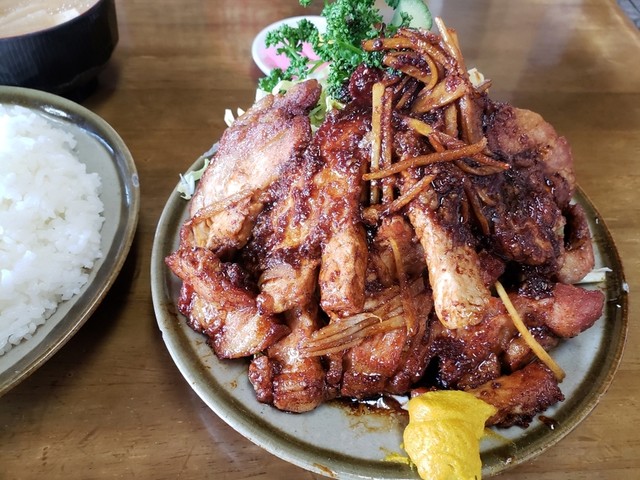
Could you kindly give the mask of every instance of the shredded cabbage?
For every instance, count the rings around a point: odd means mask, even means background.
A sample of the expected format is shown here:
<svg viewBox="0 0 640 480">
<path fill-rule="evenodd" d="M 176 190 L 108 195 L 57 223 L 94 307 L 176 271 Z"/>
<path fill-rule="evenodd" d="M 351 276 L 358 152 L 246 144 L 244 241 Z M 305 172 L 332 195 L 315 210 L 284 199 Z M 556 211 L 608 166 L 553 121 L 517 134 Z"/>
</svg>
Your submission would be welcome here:
<svg viewBox="0 0 640 480">
<path fill-rule="evenodd" d="M 191 198 L 195 192 L 195 186 L 196 182 L 201 178 L 204 172 L 208 166 L 210 162 L 210 158 L 205 158 L 203 167 L 200 169 L 185 173 L 184 175 L 180 173 L 180 182 L 177 187 L 177 191 L 180 193 L 181 197 L 187 200 L 191 199 Z"/>
</svg>

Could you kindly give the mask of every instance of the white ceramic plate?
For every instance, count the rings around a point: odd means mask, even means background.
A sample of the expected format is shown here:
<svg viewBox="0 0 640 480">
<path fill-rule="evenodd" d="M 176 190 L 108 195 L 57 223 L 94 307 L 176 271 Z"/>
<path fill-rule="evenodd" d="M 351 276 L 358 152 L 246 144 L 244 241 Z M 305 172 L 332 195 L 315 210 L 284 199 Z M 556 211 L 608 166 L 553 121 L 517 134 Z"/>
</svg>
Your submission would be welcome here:
<svg viewBox="0 0 640 480">
<path fill-rule="evenodd" d="M 247 377 L 247 363 L 243 361 L 224 361 L 217 359 L 205 341 L 205 337 L 191 330 L 175 307 L 181 282 L 165 267 L 164 258 L 177 248 L 179 228 L 187 217 L 187 203 L 175 190 L 168 201 L 159 222 L 152 251 L 151 274 L 153 301 L 158 324 L 170 354 L 190 386 L 215 413 L 242 435 L 280 458 L 316 473 L 342 479 L 416 479 L 418 475 L 405 465 L 383 461 L 386 455 L 393 452 L 402 453 L 400 446 L 406 420 L 402 415 L 385 413 L 356 413 L 339 403 L 327 403 L 311 412 L 297 415 L 284 413 L 272 407 L 258 403 Z M 568 375 L 560 386 L 567 399 L 543 414 L 556 422 L 553 430 L 536 418 L 526 431 L 517 427 L 499 431 L 500 437 L 486 438 L 481 445 L 484 476 L 495 475 L 538 455 L 559 441 L 582 421 L 596 405 L 609 386 L 622 355 L 627 329 L 627 289 L 620 260 L 610 235 L 600 217 L 582 191 L 578 190 L 576 200 L 586 209 L 593 235 L 597 267 L 605 266 L 612 269 L 605 282 L 591 288 L 601 288 L 606 294 L 605 310 L 602 318 L 590 329 L 553 350 L 553 356 Z M 202 167 L 202 158 L 192 166 L 192 170 Z"/>
<path fill-rule="evenodd" d="M 87 171 L 99 173 L 102 183 L 100 197 L 104 205 L 104 221 L 101 233 L 101 248 L 103 255 L 97 262 L 80 294 L 61 304 L 51 317 L 37 329 L 31 339 L 22 342 L 0 357 L 0 396 L 31 374 L 67 342 L 95 310 L 115 280 L 129 251 L 137 225 L 140 193 L 138 177 L 134 162 L 125 144 L 115 131 L 102 119 L 82 106 L 58 96 L 35 90 L 0 86 L 0 104 L 24 106 L 45 117 L 59 127 L 71 133 L 77 141 L 77 156 L 87 167 Z"/>
<path fill-rule="evenodd" d="M 272 69 L 279 65 L 273 60 L 277 54 L 274 47 L 266 47 L 265 42 L 267 34 L 284 24 L 292 26 L 296 26 L 300 20 L 306 19 L 313 23 L 317 27 L 320 32 L 324 32 L 326 28 L 326 20 L 320 16 L 300 16 L 296 17 L 292 17 L 275 22 L 269 25 L 259 32 L 252 42 L 252 56 L 255 63 L 265 75 L 268 75 Z"/>
</svg>

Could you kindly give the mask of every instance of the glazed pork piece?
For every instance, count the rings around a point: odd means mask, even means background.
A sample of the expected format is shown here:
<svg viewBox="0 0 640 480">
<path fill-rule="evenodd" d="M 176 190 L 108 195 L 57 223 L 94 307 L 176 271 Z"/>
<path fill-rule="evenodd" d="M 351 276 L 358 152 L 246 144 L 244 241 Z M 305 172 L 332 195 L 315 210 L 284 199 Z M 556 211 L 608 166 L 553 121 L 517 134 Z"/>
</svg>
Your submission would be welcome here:
<svg viewBox="0 0 640 480">
<path fill-rule="evenodd" d="M 277 179 L 283 167 L 294 157 L 304 151 L 311 138 L 310 122 L 307 114 L 317 104 L 320 93 L 320 86 L 314 79 L 295 85 L 286 95 L 268 95 L 258 102 L 237 119 L 224 133 L 219 143 L 218 149 L 209 167 L 204 174 L 190 203 L 190 212 L 192 217 L 202 208 L 227 199 L 240 192 L 251 192 L 264 190 Z"/>
<path fill-rule="evenodd" d="M 195 330 L 209 336 L 210 344 L 219 358 L 241 358 L 261 351 L 290 331 L 274 317 L 260 313 L 256 307 L 255 297 L 243 282 L 243 274 L 235 265 L 222 263 L 212 252 L 203 248 L 196 247 L 191 249 L 184 248 L 174 253 L 166 259 L 167 264 L 177 276 L 184 280 L 179 302 L 180 310 L 188 317 L 190 326 Z"/>
<path fill-rule="evenodd" d="M 465 225 L 460 225 L 457 215 L 452 218 L 451 212 L 457 212 L 457 206 L 441 204 L 443 197 L 434 189 L 426 189 L 408 207 L 408 216 L 421 242 L 425 255 L 425 259 L 433 292 L 436 313 L 443 324 L 452 329 L 479 324 L 486 316 L 491 294 L 482 277 L 480 260 L 474 240 Z M 457 192 L 444 197 L 446 202 L 452 198 L 455 203 L 465 194 L 461 187 Z M 405 178 L 403 189 L 409 189 L 415 182 Z M 439 171 L 434 181 L 438 180 Z"/>
<path fill-rule="evenodd" d="M 494 379 L 474 389 L 469 390 L 470 393 L 492 405 L 499 411 L 487 421 L 487 426 L 495 425 L 502 427 L 509 427 L 515 425 L 523 427 L 528 426 L 535 415 L 558 402 L 565 399 L 552 372 L 539 362 L 535 361 L 514 373 Z"/>
<path fill-rule="evenodd" d="M 308 113 L 317 103 L 320 93 L 320 87 L 314 79 L 294 86 L 286 95 L 268 95 L 258 102 L 233 123 L 222 136 L 216 153 L 200 181 L 190 204 L 190 219 L 183 228 L 183 242 L 190 242 L 222 254 L 242 248 L 250 236 L 256 217 L 262 210 L 265 199 L 263 194 L 290 162 L 303 153 L 311 139 L 311 131 Z"/>
<path fill-rule="evenodd" d="M 497 157 L 509 158 L 514 162 L 526 168 L 534 163 L 540 163 L 545 174 L 546 180 L 553 185 L 549 190 L 553 195 L 555 201 L 560 209 L 564 209 L 568 205 L 575 188 L 575 176 L 573 170 L 573 160 L 570 147 L 566 139 L 558 135 L 554 128 L 538 114 L 529 110 L 516 108 L 507 104 L 493 103 L 488 106 L 485 121 L 487 126 L 485 130 L 489 148 Z"/>
<path fill-rule="evenodd" d="M 290 331 L 277 316 L 260 311 L 256 300 L 257 290 L 242 267 L 232 262 L 224 262 L 223 258 L 243 247 L 251 234 L 257 215 L 262 211 L 265 200 L 264 194 L 286 166 L 304 151 L 311 138 L 309 112 L 317 103 L 321 89 L 315 80 L 298 84 L 287 95 L 267 96 L 251 108 L 228 129 L 221 138 L 218 149 L 199 184 L 190 204 L 190 217 L 181 229 L 180 248 L 166 259 L 167 265 L 183 282 L 179 309 L 188 317 L 192 328 L 207 335 L 216 354 L 222 358 L 238 358 L 258 353 Z"/>
<path fill-rule="evenodd" d="M 335 398 L 366 399 L 386 394 L 403 395 L 426 389 L 457 389 L 471 392 L 499 409 L 489 423 L 497 426 L 527 425 L 535 415 L 562 399 L 562 370 L 543 354 L 592 326 L 602 316 L 604 293 L 574 285 L 594 267 L 594 256 L 586 213 L 571 200 L 576 187 L 571 151 L 566 140 L 537 114 L 489 99 L 487 82 L 474 86 L 468 77 L 453 36 L 402 29 L 394 37 L 365 42 L 364 48 L 381 52 L 395 72 L 360 66 L 346 87 L 352 98 L 343 108 L 331 112 L 313 134 L 307 116 L 320 97 L 316 81 L 301 82 L 286 93 L 261 100 L 226 131 L 190 205 L 190 216 L 181 230 L 179 249 L 165 259 L 168 266 L 183 282 L 179 306 L 191 328 L 206 335 L 218 358 L 249 358 L 249 378 L 259 401 L 289 412 L 303 413 Z M 525 326 L 517 326 L 507 306 L 512 305 Z"/>
<path fill-rule="evenodd" d="M 426 321 L 432 310 L 431 293 L 424 279 L 423 257 L 424 253 L 409 223 L 399 216 L 385 218 L 370 245 L 369 263 L 367 278 L 365 311 L 374 312 L 384 321 L 377 324 L 390 323 L 397 319 L 400 327 L 370 335 L 359 344 L 348 350 L 340 359 L 340 395 L 362 399 L 384 392 L 395 394 L 403 394 L 421 378 L 429 358 L 429 341 L 430 333 Z M 407 283 L 412 285 L 410 298 L 400 299 L 397 293 L 400 289 L 398 282 L 398 267 L 395 262 L 393 250 L 395 246 L 402 261 L 401 269 L 406 276 Z M 412 317 L 416 318 L 417 322 L 411 322 Z"/>
<path fill-rule="evenodd" d="M 285 315 L 286 321 L 291 333 L 267 349 L 264 355 L 259 356 L 253 359 L 249 367 L 249 378 L 255 390 L 258 400 L 264 403 L 273 404 L 276 408 L 291 412 L 299 413 L 311 410 L 333 396 L 325 380 L 326 374 L 319 357 L 304 357 L 299 354 L 299 344 L 306 338 L 319 328 L 318 308 L 316 304 L 312 303 L 306 307 L 290 309 Z"/>
<path fill-rule="evenodd" d="M 361 175 L 367 152 L 364 137 L 368 130 L 366 111 L 348 108 L 329 117 L 316 134 L 304 155 L 290 165 L 270 192 L 273 202 L 265 210 L 258 220 L 254 234 L 246 252 L 249 260 L 261 272 L 259 281 L 261 292 L 259 300 L 262 309 L 279 313 L 295 306 L 301 307 L 307 304 L 312 294 L 319 284 L 322 308 L 326 311 L 341 313 L 356 313 L 362 309 L 364 298 L 364 279 L 367 251 L 364 229 L 360 222 L 360 197 L 363 184 Z"/>
<path fill-rule="evenodd" d="M 497 298 L 492 298 L 490 314 L 487 321 L 462 329 L 448 329 L 439 324 L 433 325 L 431 331 L 431 358 L 437 362 L 439 369 L 434 379 L 440 388 L 470 389 L 506 372 L 515 372 L 533 360 L 535 355 L 519 335 L 503 304 Z M 533 298 L 514 292 L 508 295 L 527 326 L 542 345 L 548 349 L 556 346 L 561 339 L 571 338 L 590 327 L 599 319 L 602 312 L 602 294 L 598 291 L 589 291 L 573 285 L 555 284 L 543 298 Z"/>
</svg>

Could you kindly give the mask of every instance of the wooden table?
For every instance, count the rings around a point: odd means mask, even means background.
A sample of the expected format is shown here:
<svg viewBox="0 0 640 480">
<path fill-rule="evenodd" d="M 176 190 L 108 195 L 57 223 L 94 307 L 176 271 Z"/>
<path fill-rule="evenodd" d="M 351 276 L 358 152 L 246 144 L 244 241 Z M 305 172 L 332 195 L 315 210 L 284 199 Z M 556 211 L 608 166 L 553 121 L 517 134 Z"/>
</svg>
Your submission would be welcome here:
<svg viewBox="0 0 640 480">
<path fill-rule="evenodd" d="M 97 91 L 81 103 L 107 120 L 123 138 L 135 158 L 141 181 L 142 204 L 136 238 L 124 268 L 107 298 L 78 334 L 39 370 L 0 399 L 0 479 L 37 478 L 261 479 L 318 478 L 269 454 L 239 435 L 206 407 L 180 375 L 163 342 L 155 320 L 150 291 L 150 255 L 155 228 L 164 205 L 179 176 L 222 133 L 224 108 L 250 106 L 260 73 L 250 57 L 251 41 L 261 28 L 278 19 L 310 12 L 298 6 L 296 0 L 182 0 L 119 0 L 118 6 L 120 42 L 106 70 L 101 74 Z M 506 0 L 472 2 L 447 0 L 432 3 L 432 10 L 457 29 L 468 66 L 477 66 L 493 81 L 492 96 L 539 112 L 572 142 L 578 182 L 599 209 L 615 239 L 626 270 L 632 301 L 640 285 L 640 35 L 612 1 L 584 0 L 510 2 Z M 631 301 L 628 347 L 614 382 L 594 412 L 565 439 L 539 457 L 501 476 L 506 479 L 640 479 L 640 332 L 638 312 Z"/>
</svg>

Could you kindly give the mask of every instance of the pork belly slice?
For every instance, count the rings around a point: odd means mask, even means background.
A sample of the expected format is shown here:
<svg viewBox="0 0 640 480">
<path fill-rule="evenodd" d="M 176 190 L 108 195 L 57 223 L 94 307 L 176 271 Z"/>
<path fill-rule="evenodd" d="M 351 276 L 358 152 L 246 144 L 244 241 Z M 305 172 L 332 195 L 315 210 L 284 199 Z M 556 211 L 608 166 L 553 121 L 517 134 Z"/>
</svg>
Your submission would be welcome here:
<svg viewBox="0 0 640 480">
<path fill-rule="evenodd" d="M 405 323 L 406 312 L 398 294 L 387 302 L 396 302 L 399 306 L 380 317 L 378 326 L 382 327 L 385 322 L 391 323 L 395 317 L 400 319 L 399 325 L 393 326 L 391 330 L 373 334 L 363 340 L 360 344 L 349 349 L 342 357 L 342 377 L 340 391 L 341 396 L 352 397 L 361 399 L 382 393 L 403 394 L 407 392 L 412 384 L 418 381 L 424 372 L 429 360 L 429 346 L 430 330 L 428 326 L 432 304 L 429 291 L 422 282 L 416 281 L 412 287 L 411 297 L 413 313 L 417 318 L 417 324 L 414 330 L 408 329 Z M 366 302 L 386 304 L 387 300 L 378 301 L 373 292 Z M 380 298 L 386 297 L 385 292 L 381 291 Z"/>
<path fill-rule="evenodd" d="M 472 388 L 500 375 L 502 371 L 501 358 L 502 354 L 508 347 L 513 338 L 518 334 L 517 329 L 507 314 L 500 299 L 492 298 L 487 316 L 481 323 L 457 329 L 448 329 L 440 323 L 432 326 L 431 339 L 431 356 L 437 360 L 437 370 L 435 381 L 442 388 Z"/>
<path fill-rule="evenodd" d="M 190 204 L 190 215 L 204 217 L 207 206 L 219 213 L 205 223 L 198 221 L 199 228 L 214 229 L 218 233 L 204 234 L 200 232 L 198 236 L 208 238 L 207 247 L 216 250 L 214 239 L 220 239 L 222 249 L 230 244 L 237 249 L 243 246 L 254 223 L 257 210 L 261 210 L 263 200 L 259 194 L 268 188 L 278 177 L 287 163 L 302 154 L 311 139 L 311 131 L 308 113 L 317 104 L 321 90 L 316 80 L 310 80 L 295 86 L 284 95 L 268 95 L 253 106 L 233 123 L 222 135 L 217 151 L 201 179 Z M 239 208 L 220 209 L 229 198 L 237 196 L 251 201 Z"/>
<path fill-rule="evenodd" d="M 309 80 L 295 86 L 284 95 L 268 95 L 256 103 L 240 117 L 225 131 L 220 140 L 217 151 L 199 183 L 190 205 L 191 215 L 210 204 L 218 202 L 241 191 L 252 191 L 266 188 L 277 178 L 282 168 L 291 158 L 305 149 L 311 136 L 308 112 L 317 104 L 321 90 L 316 80 Z"/>
<path fill-rule="evenodd" d="M 315 293 L 320 262 L 320 240 L 318 236 L 318 226 L 321 209 L 310 208 L 306 200 L 315 175 L 321 167 L 320 163 L 308 150 L 303 157 L 288 165 L 280 179 L 270 188 L 270 195 L 274 200 L 258 217 L 251 239 L 242 253 L 245 263 L 249 264 L 259 279 L 258 283 L 260 291 L 257 301 L 262 311 L 279 313 L 295 307 L 302 307 L 310 302 Z"/>
<path fill-rule="evenodd" d="M 317 282 L 319 260 L 315 258 L 301 258 L 290 263 L 286 261 L 272 261 L 270 265 L 260 278 L 260 285 L 261 293 L 256 297 L 261 311 L 280 313 L 307 303 L 312 299 L 315 293 Z"/>
<path fill-rule="evenodd" d="M 384 218 L 370 246 L 367 280 L 368 284 L 365 311 L 372 311 L 378 315 L 395 302 L 398 306 L 385 313 L 382 320 L 395 316 L 400 317 L 401 326 L 390 331 L 376 333 L 345 353 L 342 360 L 343 375 L 340 395 L 361 398 L 382 393 L 403 394 L 422 376 L 428 362 L 430 330 L 427 326 L 432 308 L 431 293 L 422 278 L 425 271 L 424 256 L 420 243 L 415 239 L 410 225 L 401 215 Z M 412 308 L 411 314 L 416 316 L 416 324 L 407 328 L 409 313 L 404 311 L 406 299 L 402 300 L 402 295 L 410 293 Z M 399 272 L 407 276 L 407 283 L 411 284 L 410 292 L 403 292 L 399 286 Z M 393 240 L 403 267 L 398 269 L 391 244 Z M 389 291 L 397 292 L 391 299 L 387 299 Z"/>
<path fill-rule="evenodd" d="M 358 346 L 352 348 L 342 356 L 342 375 L 340 391 L 341 396 L 362 399 L 383 393 L 387 383 L 397 370 L 403 357 L 403 350 L 407 342 L 406 328 L 402 327 L 389 332 L 377 334 L 365 340 Z"/>
<path fill-rule="evenodd" d="M 561 265 L 557 275 L 560 282 L 568 284 L 572 284 L 577 283 L 581 280 L 594 268 L 595 262 L 593 247 L 591 240 L 591 234 L 584 209 L 578 204 L 571 205 L 563 212 L 567 220 L 565 239 L 565 248 L 560 261 Z"/>
<path fill-rule="evenodd" d="M 556 379 L 551 371 L 540 362 L 536 361 L 513 373 L 490 381 L 476 388 L 466 390 L 470 393 L 497 408 L 497 413 L 485 422 L 487 426 L 509 427 L 515 425 L 527 428 L 535 415 L 542 412 L 558 402 L 564 400 L 564 396 L 560 390 Z"/>
<path fill-rule="evenodd" d="M 364 228 L 360 225 L 346 225 L 342 230 L 333 231 L 323 250 L 318 281 L 321 295 L 321 305 L 326 312 L 338 312 L 343 315 L 357 314 L 363 307 L 365 297 L 364 288 L 366 269 L 366 260 L 368 253 Z"/>
<path fill-rule="evenodd" d="M 437 211 L 439 203 L 437 193 L 429 187 L 418 198 L 411 202 L 408 211 L 408 216 L 422 245 L 429 274 L 436 314 L 445 327 L 452 329 L 462 328 L 480 323 L 486 316 L 491 297 L 490 291 L 483 281 L 482 267 L 479 256 L 472 244 L 456 234 L 455 230 L 444 225 Z M 460 229 L 464 228 L 461 224 Z"/>
<path fill-rule="evenodd" d="M 488 316 L 484 321 L 479 324 L 459 329 L 447 329 L 440 325 L 433 325 L 431 346 L 432 356 L 438 358 L 437 383 L 444 388 L 473 388 L 499 375 L 504 371 L 516 371 L 536 357 L 530 348 L 519 335 L 503 304 L 497 298 L 492 298 Z M 586 290 L 580 287 L 556 283 L 547 297 L 533 298 L 515 293 L 508 294 L 511 301 L 532 334 L 544 349 L 551 350 L 564 338 L 573 337 L 592 326 L 602 314 L 604 299 L 603 292 Z"/>
<path fill-rule="evenodd" d="M 179 304 L 181 312 L 188 318 L 189 325 L 195 330 L 208 336 L 210 345 L 219 358 L 239 358 L 255 354 L 267 348 L 289 332 L 289 328 L 278 321 L 277 317 L 260 312 L 257 307 L 255 295 L 243 283 L 243 273 L 237 265 L 222 263 L 214 253 L 202 248 L 180 249 L 166 258 L 167 266 L 184 282 Z"/>
<path fill-rule="evenodd" d="M 279 312 L 306 304 L 319 284 L 322 308 L 327 311 L 337 311 L 347 314 L 360 311 L 363 304 L 367 249 L 364 229 L 360 225 L 361 164 L 364 155 L 362 141 L 368 130 L 368 115 L 363 111 L 347 110 L 336 113 L 326 121 L 318 131 L 303 158 L 289 165 L 279 182 L 274 185 L 270 193 L 274 201 L 258 218 L 253 238 L 248 245 L 246 255 L 261 273 L 259 284 L 261 292 L 259 298 L 260 306 L 268 311 Z"/>
<path fill-rule="evenodd" d="M 562 209 L 568 205 L 576 185 L 572 153 L 566 138 L 559 136 L 555 129 L 538 114 L 529 110 L 516 108 L 508 104 L 496 103 L 491 103 L 487 109 L 486 126 L 486 133 L 489 149 L 500 156 L 513 161 L 526 161 L 532 159 L 537 159 L 541 161 L 548 179 L 553 185 L 552 191 L 557 204 Z"/>
<path fill-rule="evenodd" d="M 559 136 L 552 126 L 536 113 L 503 104 L 489 102 L 485 118 L 488 147 L 494 155 L 510 164 L 510 169 L 498 175 L 476 178 L 473 183 L 491 200 L 482 204 L 484 217 L 492 219 L 490 238 L 497 253 L 507 260 L 526 265 L 541 266 L 554 273 L 559 271 L 563 263 L 567 263 L 566 270 L 571 271 L 571 265 L 564 261 L 566 219 L 563 214 L 567 211 L 575 188 L 572 153 L 565 138 Z"/>
<path fill-rule="evenodd" d="M 542 324 L 549 328 L 554 334 L 561 338 L 572 338 L 589 328 L 601 317 L 604 306 L 604 293 L 598 290 L 587 290 L 578 286 L 559 283 L 554 286 L 549 297 L 534 299 L 522 296 L 512 296 L 512 302 L 528 326 L 533 326 Z"/>
<path fill-rule="evenodd" d="M 368 109 L 353 108 L 344 110 L 341 115 L 333 117 L 317 135 L 319 151 L 325 167 L 316 178 L 317 194 L 316 199 L 321 200 L 323 206 L 322 227 L 326 232 L 327 238 L 322 248 L 321 267 L 318 280 L 321 298 L 321 306 L 325 311 L 345 315 L 358 313 L 363 309 L 365 295 L 364 290 L 368 251 L 365 231 L 361 224 L 361 208 L 360 203 L 363 186 L 362 174 L 370 154 L 369 143 L 366 137 L 370 129 L 370 114 Z"/>
<path fill-rule="evenodd" d="M 431 358 L 430 343 L 431 332 L 430 327 L 433 323 L 430 318 L 429 313 L 432 309 L 432 304 L 427 293 L 422 299 L 421 307 L 418 311 L 421 316 L 419 325 L 414 334 L 408 336 L 403 353 L 403 357 L 399 363 L 399 367 L 387 383 L 385 387 L 385 391 L 391 394 L 401 395 L 406 393 L 412 385 L 419 381 L 423 375 Z"/>
<path fill-rule="evenodd" d="M 261 402 L 273 405 L 280 410 L 298 413 L 313 410 L 330 396 L 325 381 L 325 373 L 319 357 L 304 357 L 300 355 L 300 343 L 319 327 L 317 304 L 312 303 L 303 308 L 295 308 L 285 313 L 286 322 L 291 332 L 267 350 L 265 355 L 256 357 L 249 366 L 249 378 L 256 392 L 257 399 Z"/>
<path fill-rule="evenodd" d="M 212 251 L 222 258 L 231 255 L 245 245 L 250 236 L 256 219 L 263 207 L 263 203 L 259 198 L 258 192 L 249 193 L 242 191 L 219 202 L 210 205 L 199 210 L 189 219 L 183 225 L 180 232 L 181 246 L 186 247 L 202 247 Z"/>
</svg>

